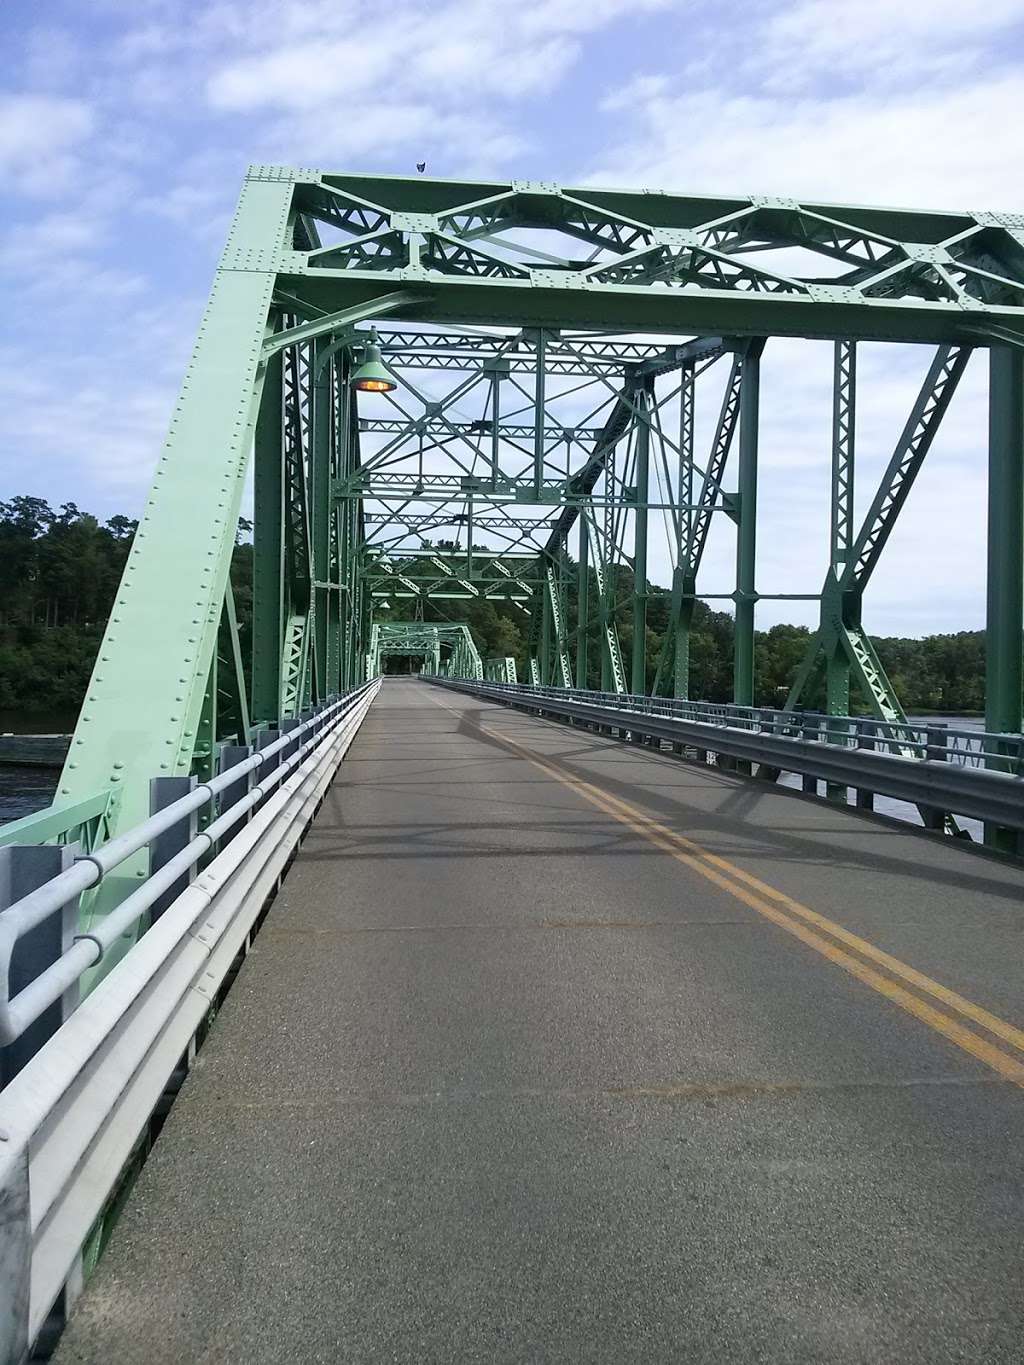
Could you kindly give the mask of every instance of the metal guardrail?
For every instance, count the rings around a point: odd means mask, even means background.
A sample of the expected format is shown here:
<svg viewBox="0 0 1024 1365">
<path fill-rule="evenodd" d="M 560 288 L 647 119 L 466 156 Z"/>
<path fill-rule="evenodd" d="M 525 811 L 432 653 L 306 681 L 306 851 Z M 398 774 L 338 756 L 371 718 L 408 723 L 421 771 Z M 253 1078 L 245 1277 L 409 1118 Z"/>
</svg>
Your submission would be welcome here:
<svg viewBox="0 0 1024 1365">
<path fill-rule="evenodd" d="M 848 718 L 567 689 L 435 679 L 430 682 L 538 713 L 575 721 L 760 766 L 768 771 L 790 772 L 863 793 L 905 801 L 936 813 L 951 813 L 1005 829 L 1024 830 L 1024 737 Z"/>
<path fill-rule="evenodd" d="M 1024 776 L 1024 735 L 985 732 L 957 727 L 938 721 L 911 722 L 881 721 L 870 717 L 834 716 L 803 710 L 788 710 L 637 695 L 606 693 L 595 690 L 529 686 L 529 692 L 558 699 L 567 697 L 649 715 L 664 715 L 686 720 L 768 734 L 799 735 L 852 748 L 868 748 L 910 756 L 949 760 L 983 768 L 997 763 L 999 770 Z"/>
<path fill-rule="evenodd" d="M 369 684 L 322 710 L 268 746 L 202 784 L 134 828 L 76 859 L 72 866 L 0 913 L 0 1045 L 10 1044 L 92 968 L 124 933 L 138 924 L 154 903 L 206 855 L 293 770 L 365 693 Z M 115 909 L 86 933 L 75 934 L 71 948 L 13 999 L 7 995 L 11 961 L 17 942 L 50 916 L 62 912 L 67 903 L 98 884 L 128 858 L 212 803 L 219 793 L 229 791 L 250 773 L 261 773 L 261 781 L 221 813 Z M 292 748 L 290 757 L 279 757 Z"/>
<path fill-rule="evenodd" d="M 167 1084 L 175 1072 L 306 829 L 381 683 L 376 678 L 115 840 L 99 848 L 0 915 L 5 954 L 17 937 L 97 882 L 131 854 L 181 822 L 244 777 L 281 760 L 91 932 L 78 936 L 69 950 L 35 983 L 3 1006 L 5 1037 L 13 1036 L 94 963 L 105 946 L 143 915 L 148 907 L 248 814 L 252 816 L 164 911 L 0 1094 L 0 1364 L 23 1362 L 62 1290 L 73 1282 L 80 1251 L 118 1181 Z"/>
</svg>

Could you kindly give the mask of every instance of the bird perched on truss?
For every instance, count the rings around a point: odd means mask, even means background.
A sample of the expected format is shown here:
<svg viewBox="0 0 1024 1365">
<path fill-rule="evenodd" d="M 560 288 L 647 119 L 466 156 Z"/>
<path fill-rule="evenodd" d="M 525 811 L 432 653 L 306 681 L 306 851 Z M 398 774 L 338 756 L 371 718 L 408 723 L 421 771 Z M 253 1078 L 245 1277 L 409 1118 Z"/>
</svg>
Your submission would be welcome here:
<svg viewBox="0 0 1024 1365">
<path fill-rule="evenodd" d="M 426 168 L 426 161 L 421 161 L 416 163 L 416 168 L 418 172 L 422 174 Z"/>
</svg>

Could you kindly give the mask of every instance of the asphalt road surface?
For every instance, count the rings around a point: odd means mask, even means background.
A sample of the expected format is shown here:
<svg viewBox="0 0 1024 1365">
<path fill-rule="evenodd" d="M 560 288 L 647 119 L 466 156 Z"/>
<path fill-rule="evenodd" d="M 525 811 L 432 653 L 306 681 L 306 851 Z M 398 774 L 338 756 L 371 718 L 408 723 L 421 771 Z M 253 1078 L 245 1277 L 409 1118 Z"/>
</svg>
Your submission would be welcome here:
<svg viewBox="0 0 1024 1365">
<path fill-rule="evenodd" d="M 385 681 L 174 1108 L 57 1352 L 58 1365 L 178 1362 L 899 1362 L 1024 1361 L 1024 1027 L 1022 874 L 922 834 L 415 681 Z"/>
</svg>

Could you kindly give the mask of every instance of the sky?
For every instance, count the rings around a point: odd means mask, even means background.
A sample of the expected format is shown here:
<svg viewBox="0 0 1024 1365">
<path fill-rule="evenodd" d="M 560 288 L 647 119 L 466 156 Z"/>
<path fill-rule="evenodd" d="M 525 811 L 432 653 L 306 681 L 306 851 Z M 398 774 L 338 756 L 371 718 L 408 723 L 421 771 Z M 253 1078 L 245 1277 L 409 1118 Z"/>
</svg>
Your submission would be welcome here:
<svg viewBox="0 0 1024 1365">
<path fill-rule="evenodd" d="M 421 159 L 435 176 L 527 179 L 958 209 L 1023 210 L 1024 1 L 844 0 L 452 0 L 147 0 L 6 0 L 0 11 L 0 275 L 6 306 L 0 337 L 0 498 L 27 492 L 106 516 L 139 513 L 246 166 L 250 161 L 410 175 Z M 978 628 L 984 621 L 986 357 L 980 352 L 970 366 L 869 590 L 864 617 L 873 634 L 915 634 Z M 827 343 L 775 341 L 763 357 L 758 582 L 765 592 L 814 592 L 821 586 L 827 550 L 831 348 Z M 857 507 L 866 508 L 930 358 L 918 348 L 864 346 L 861 354 Z M 706 558 L 705 591 L 728 591 L 732 554 L 729 529 L 720 518 Z M 757 624 L 813 619 L 809 605 L 761 603 Z M 666 582 L 667 566 L 656 552 L 651 576 Z"/>
</svg>

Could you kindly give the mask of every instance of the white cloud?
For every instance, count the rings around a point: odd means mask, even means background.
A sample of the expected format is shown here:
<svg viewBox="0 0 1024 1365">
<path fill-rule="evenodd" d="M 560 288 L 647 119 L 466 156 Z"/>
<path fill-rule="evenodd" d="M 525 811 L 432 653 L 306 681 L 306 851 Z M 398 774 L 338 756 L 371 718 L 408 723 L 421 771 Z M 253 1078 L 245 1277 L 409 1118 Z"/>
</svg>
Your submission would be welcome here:
<svg viewBox="0 0 1024 1365">
<path fill-rule="evenodd" d="M 275 21 L 284 16 L 293 39 L 281 41 L 279 22 L 274 43 L 251 42 L 261 28 L 252 5 L 245 7 L 251 50 L 213 63 L 206 88 L 212 108 L 247 112 L 262 109 L 314 110 L 335 101 L 332 116 L 338 118 L 337 102 L 372 124 L 376 104 L 412 100 L 438 111 L 470 105 L 482 95 L 511 105 L 555 84 L 579 56 L 579 38 L 627 15 L 662 7 L 666 0 L 525 0 L 497 17 L 491 0 L 451 0 L 428 6 L 414 3 L 392 6 L 385 24 L 376 24 L 374 6 L 273 6 Z M 221 6 L 222 23 L 232 12 L 231 5 Z"/>
<path fill-rule="evenodd" d="M 758 43 L 758 62 L 764 67 L 778 66 L 780 81 L 792 88 L 794 80 L 809 79 L 820 81 L 828 74 L 834 79 L 851 74 L 868 77 L 874 84 L 896 80 L 905 88 L 914 77 L 941 74 L 952 81 L 962 77 L 972 60 L 990 51 L 990 44 L 1005 30 L 1024 21 L 1023 0 L 986 0 L 985 6 L 964 5 L 961 0 L 901 0 L 898 8 L 888 0 L 860 0 L 854 5 L 841 5 L 832 0 L 799 0 L 794 4 L 774 10 Z"/>
<path fill-rule="evenodd" d="M 97 220 L 77 214 L 50 214 L 34 219 L 11 231 L 0 245 L 0 268 L 11 269 L 44 264 L 54 256 L 65 257 L 69 254 L 76 255 L 85 250 L 90 250 L 103 240 L 103 230 Z"/>
<path fill-rule="evenodd" d="M 1007 167 L 1020 162 L 1019 110 L 1024 100 L 1024 71 L 954 89 L 925 89 L 880 98 L 872 92 L 814 98 L 777 95 L 726 95 L 721 91 L 683 89 L 674 93 L 662 83 L 645 96 L 642 85 L 633 84 L 627 103 L 633 117 L 627 138 L 608 152 L 590 176 L 591 183 L 640 183 L 688 192 L 773 193 L 844 202 L 891 203 L 950 208 L 1010 207 L 1016 189 L 1007 183 Z"/>
<path fill-rule="evenodd" d="M 80 99 L 40 94 L 0 94 L 0 173 L 13 186 L 33 193 L 55 188 L 68 174 L 73 164 L 74 154 L 94 128 L 94 113 L 90 106 Z"/>
<path fill-rule="evenodd" d="M 110 306 L 97 311 L 96 296 L 78 293 L 72 280 L 66 282 L 59 318 L 63 347 L 49 346 L 46 326 L 41 334 L 26 326 L 8 346 L 0 348 L 0 485 L 6 490 L 32 492 L 56 504 L 69 498 L 104 518 L 117 512 L 136 515 L 141 507 L 163 439 L 201 309 L 200 299 L 188 297 L 148 307 L 133 298 L 130 312 L 100 277 L 96 288 Z M 67 341 L 89 322 L 91 347 L 87 356 Z"/>
<path fill-rule="evenodd" d="M 90 376 L 63 364 L 56 372 L 29 363 L 23 353 L 0 354 L 0 447 L 3 451 L 3 487 L 30 492 L 56 502 L 72 498 L 84 508 L 107 516 L 116 511 L 137 512 L 151 475 L 154 457 L 165 431 L 174 389 L 142 379 L 126 390 L 122 373 Z M 69 465 L 76 471 L 73 480 L 68 478 Z"/>
<path fill-rule="evenodd" d="M 371 44 L 342 40 L 326 43 L 310 42 L 273 50 L 230 63 L 214 73 L 208 85 L 209 101 L 216 110 L 247 111 L 262 108 L 309 109 L 344 92 L 348 100 L 357 99 L 373 89 L 389 67 L 387 46 L 383 43 Z"/>
</svg>

